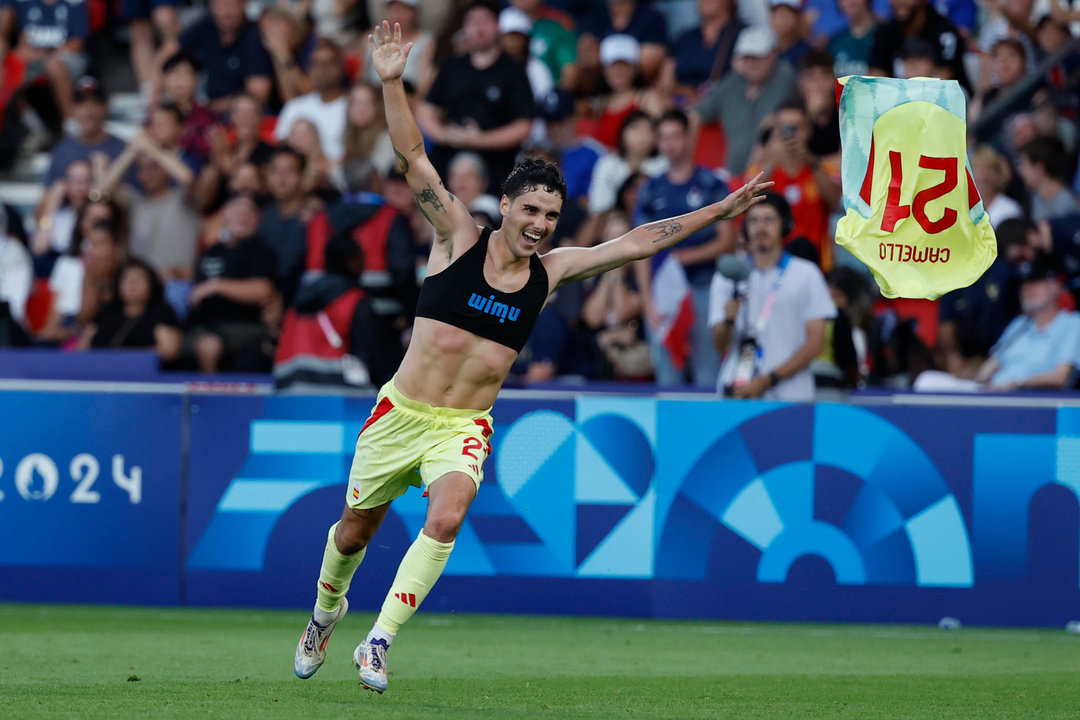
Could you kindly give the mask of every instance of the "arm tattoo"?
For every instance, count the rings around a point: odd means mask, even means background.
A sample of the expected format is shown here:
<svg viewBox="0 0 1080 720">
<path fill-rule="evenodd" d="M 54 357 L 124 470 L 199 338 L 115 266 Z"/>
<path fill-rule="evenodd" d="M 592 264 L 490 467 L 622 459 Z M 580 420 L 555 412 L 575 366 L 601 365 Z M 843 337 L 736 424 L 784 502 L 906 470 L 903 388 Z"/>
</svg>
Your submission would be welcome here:
<svg viewBox="0 0 1080 720">
<path fill-rule="evenodd" d="M 422 210 L 424 204 L 430 204 L 433 212 L 443 212 L 445 208 L 444 204 L 429 184 L 425 189 L 415 195 L 416 199 Z"/>
<path fill-rule="evenodd" d="M 415 152 L 419 149 L 423 147 L 423 142 L 421 142 L 414 146 L 410 151 L 411 152 Z"/>
<path fill-rule="evenodd" d="M 644 226 L 646 230 L 653 230 L 657 232 L 658 236 L 652 241 L 655 243 L 661 242 L 670 238 L 681 231 L 683 227 L 681 223 L 669 220 L 663 221 Z"/>
<path fill-rule="evenodd" d="M 399 169 L 402 174 L 407 174 L 409 171 L 409 164 L 404 155 L 403 155 L 394 147 L 394 153 L 396 157 L 399 164 Z"/>
</svg>

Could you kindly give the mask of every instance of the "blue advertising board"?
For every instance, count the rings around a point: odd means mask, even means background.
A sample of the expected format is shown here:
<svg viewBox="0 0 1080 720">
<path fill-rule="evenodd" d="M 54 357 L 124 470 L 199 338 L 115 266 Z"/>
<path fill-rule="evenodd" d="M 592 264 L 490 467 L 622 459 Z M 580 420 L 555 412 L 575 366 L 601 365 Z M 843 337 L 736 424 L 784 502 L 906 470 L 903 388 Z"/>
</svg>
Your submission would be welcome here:
<svg viewBox="0 0 1080 720">
<path fill-rule="evenodd" d="M 175 604 L 179 598 L 180 579 L 178 566 L 181 492 L 183 397 L 177 394 L 119 394 L 7 392 L 0 394 L 0 596 L 7 600 Z"/>
<path fill-rule="evenodd" d="M 948 614 L 973 625 L 1060 625 L 1080 615 L 1080 409 L 764 403 L 606 395 L 559 396 L 506 397 L 497 403 L 493 456 L 443 577 L 424 603 L 426 610 L 831 621 L 932 622 Z M 5 600 L 298 607 L 311 605 L 327 529 L 341 514 L 355 440 L 371 410 L 371 397 L 11 392 L 0 395 L 0 598 Z M 357 610 L 379 607 L 400 559 L 424 523 L 426 500 L 413 489 L 394 503 L 351 587 L 349 600 Z"/>
<path fill-rule="evenodd" d="M 1053 409 L 769 404 L 582 395 L 575 400 L 503 399 L 494 408 L 497 425 L 484 485 L 470 512 L 446 571 L 424 607 L 445 610 L 846 621 L 931 622 L 950 614 L 976 624 L 1021 625 L 1062 624 L 1080 613 L 1078 514 L 1076 496 L 1080 491 L 1080 411 Z M 310 605 L 326 530 L 341 512 L 353 444 L 370 408 L 370 399 L 277 397 L 273 398 L 192 397 L 192 447 L 185 568 L 188 604 Z M 356 608 L 377 609 L 400 557 L 423 524 L 426 502 L 417 490 L 396 501 L 353 583 L 350 600 Z"/>
</svg>

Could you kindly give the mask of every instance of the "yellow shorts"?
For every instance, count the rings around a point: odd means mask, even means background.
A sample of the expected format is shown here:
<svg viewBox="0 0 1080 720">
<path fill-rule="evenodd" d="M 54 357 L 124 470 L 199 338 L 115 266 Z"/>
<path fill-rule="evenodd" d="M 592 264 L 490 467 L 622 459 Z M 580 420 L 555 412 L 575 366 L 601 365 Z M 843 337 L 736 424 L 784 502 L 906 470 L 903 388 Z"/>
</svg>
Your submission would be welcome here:
<svg viewBox="0 0 1080 720">
<path fill-rule="evenodd" d="M 410 485 L 426 487 L 443 475 L 457 470 L 471 477 L 478 489 L 483 478 L 483 464 L 491 451 L 492 419 L 489 411 L 435 407 L 409 399 L 400 393 L 391 378 L 381 389 L 372 412 L 359 434 L 349 477 L 346 502 L 351 508 L 366 509 L 381 506 L 404 494 Z"/>
</svg>

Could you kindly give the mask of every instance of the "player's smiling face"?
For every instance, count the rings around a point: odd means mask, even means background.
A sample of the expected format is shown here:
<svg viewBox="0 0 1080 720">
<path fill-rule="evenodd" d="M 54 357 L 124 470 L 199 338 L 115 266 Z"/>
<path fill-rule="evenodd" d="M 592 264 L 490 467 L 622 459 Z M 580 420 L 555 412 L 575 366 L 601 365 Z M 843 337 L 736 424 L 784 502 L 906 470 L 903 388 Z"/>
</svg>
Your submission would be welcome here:
<svg viewBox="0 0 1080 720">
<path fill-rule="evenodd" d="M 560 214 L 563 201 L 560 195 L 541 188 L 527 191 L 512 200 L 504 194 L 500 203 L 500 209 L 503 219 L 500 232 L 514 255 L 518 257 L 527 257 L 535 253 L 540 243 L 554 232 Z"/>
</svg>

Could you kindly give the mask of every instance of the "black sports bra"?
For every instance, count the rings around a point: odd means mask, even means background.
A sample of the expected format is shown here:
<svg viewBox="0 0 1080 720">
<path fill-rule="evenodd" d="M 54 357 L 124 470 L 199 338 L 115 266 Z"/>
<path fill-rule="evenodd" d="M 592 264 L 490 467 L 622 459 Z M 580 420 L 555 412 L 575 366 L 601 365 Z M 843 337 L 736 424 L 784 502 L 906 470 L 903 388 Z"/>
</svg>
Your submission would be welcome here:
<svg viewBox="0 0 1080 720">
<path fill-rule="evenodd" d="M 486 281 L 483 271 L 491 228 L 483 228 L 477 242 L 441 272 L 427 277 L 423 283 L 415 315 L 444 322 L 484 338 L 492 340 L 520 352 L 524 346 L 549 293 L 548 275 L 539 257 L 534 254 L 530 259 L 530 276 L 524 287 L 513 293 L 503 292 L 491 287 Z"/>
</svg>

